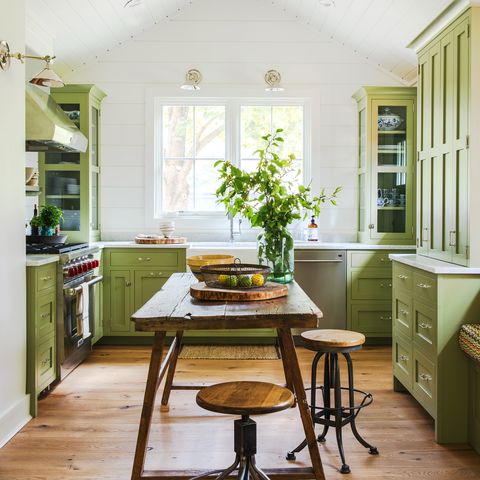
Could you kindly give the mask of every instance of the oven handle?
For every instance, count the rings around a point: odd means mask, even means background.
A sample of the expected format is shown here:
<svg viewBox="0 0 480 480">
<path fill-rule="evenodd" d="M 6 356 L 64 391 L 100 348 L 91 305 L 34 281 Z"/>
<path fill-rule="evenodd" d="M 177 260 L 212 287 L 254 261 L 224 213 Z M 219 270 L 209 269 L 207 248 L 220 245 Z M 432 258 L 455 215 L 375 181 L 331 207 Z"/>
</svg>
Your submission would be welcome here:
<svg viewBox="0 0 480 480">
<path fill-rule="evenodd" d="M 64 291 L 67 291 L 70 296 L 74 295 L 82 289 L 83 284 L 79 286 L 74 288 L 70 288 L 68 287 L 64 288 Z M 95 285 L 103 280 L 103 276 L 99 275 L 91 279 L 90 281 L 86 282 L 86 285 L 89 286 Z"/>
</svg>

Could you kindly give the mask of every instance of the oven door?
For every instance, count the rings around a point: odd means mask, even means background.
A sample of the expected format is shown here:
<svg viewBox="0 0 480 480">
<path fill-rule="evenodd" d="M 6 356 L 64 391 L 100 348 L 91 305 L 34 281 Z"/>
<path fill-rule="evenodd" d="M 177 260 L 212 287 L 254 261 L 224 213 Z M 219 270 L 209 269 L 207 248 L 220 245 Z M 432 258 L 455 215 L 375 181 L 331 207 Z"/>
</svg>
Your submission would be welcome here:
<svg viewBox="0 0 480 480">
<path fill-rule="evenodd" d="M 91 340 L 93 333 L 93 326 L 95 322 L 95 285 L 102 281 L 103 276 L 95 276 L 87 282 L 78 284 L 74 286 L 65 286 L 63 290 L 63 325 L 64 329 L 63 333 L 64 353 L 64 357 L 61 366 L 61 380 L 80 363 L 87 357 L 91 347 Z M 81 301 L 83 285 L 89 285 L 89 327 L 90 335 L 86 336 L 79 335 L 77 324 L 77 318 L 78 306 Z"/>
</svg>

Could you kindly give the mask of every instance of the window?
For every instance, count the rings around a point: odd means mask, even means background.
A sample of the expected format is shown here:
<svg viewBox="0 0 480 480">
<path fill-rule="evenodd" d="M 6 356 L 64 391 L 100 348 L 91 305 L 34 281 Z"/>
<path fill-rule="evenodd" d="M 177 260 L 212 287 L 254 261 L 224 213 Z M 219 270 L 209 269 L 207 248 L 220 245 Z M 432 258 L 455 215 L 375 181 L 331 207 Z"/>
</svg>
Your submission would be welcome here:
<svg viewBox="0 0 480 480">
<path fill-rule="evenodd" d="M 207 99 L 186 103 L 156 99 L 155 132 L 156 149 L 154 175 L 154 217 L 172 214 L 203 214 L 208 215 L 223 213 L 223 207 L 216 203 L 215 191 L 218 185 L 218 173 L 214 166 L 216 161 L 226 159 L 243 169 L 250 171 L 254 169 L 258 160 L 258 154 L 253 153 L 262 146 L 261 136 L 282 127 L 285 132 L 285 141 L 281 149 L 282 156 L 294 152 L 296 170 L 301 171 L 297 181 L 303 182 L 305 169 L 305 110 L 303 102 L 284 102 L 289 104 L 269 104 L 265 101 L 207 101 Z"/>
</svg>

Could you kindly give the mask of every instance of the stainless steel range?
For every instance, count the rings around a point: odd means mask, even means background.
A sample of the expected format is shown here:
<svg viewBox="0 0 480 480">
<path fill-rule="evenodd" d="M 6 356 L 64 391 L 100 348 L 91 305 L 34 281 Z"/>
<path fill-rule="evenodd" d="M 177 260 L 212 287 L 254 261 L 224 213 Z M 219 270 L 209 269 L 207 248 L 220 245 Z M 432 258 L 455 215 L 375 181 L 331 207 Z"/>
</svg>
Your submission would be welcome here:
<svg viewBox="0 0 480 480">
<path fill-rule="evenodd" d="M 60 245 L 32 244 L 27 244 L 27 253 L 52 253 L 59 254 L 60 259 L 57 270 L 57 306 L 56 325 L 58 378 L 62 380 L 87 357 L 91 350 L 91 342 L 94 335 L 95 321 L 95 298 L 98 285 L 103 279 L 99 274 L 100 258 L 100 249 L 83 242 L 83 244 L 64 244 Z"/>
</svg>

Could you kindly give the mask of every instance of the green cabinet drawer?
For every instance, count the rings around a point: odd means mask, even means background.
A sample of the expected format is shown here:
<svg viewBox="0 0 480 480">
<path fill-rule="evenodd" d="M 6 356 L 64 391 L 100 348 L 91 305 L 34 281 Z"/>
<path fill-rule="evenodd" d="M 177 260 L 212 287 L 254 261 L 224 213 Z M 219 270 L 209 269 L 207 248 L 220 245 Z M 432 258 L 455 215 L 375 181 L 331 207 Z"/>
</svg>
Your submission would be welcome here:
<svg viewBox="0 0 480 480">
<path fill-rule="evenodd" d="M 381 252 L 356 252 L 352 251 L 350 254 L 350 268 L 371 267 L 386 267 L 391 268 L 391 262 L 389 258 L 389 251 Z"/>
<path fill-rule="evenodd" d="M 36 381 L 36 392 L 37 394 L 55 380 L 55 373 L 56 369 L 55 362 L 55 337 L 52 336 L 40 344 L 37 351 L 37 365 L 36 372 L 37 376 Z"/>
<path fill-rule="evenodd" d="M 407 266 L 396 263 L 395 262 L 393 270 L 393 283 L 395 289 L 401 289 L 410 292 L 412 288 L 413 282 L 413 270 Z"/>
<path fill-rule="evenodd" d="M 413 337 L 415 346 L 421 350 L 425 355 L 431 359 L 433 359 L 436 352 L 436 339 L 437 323 L 435 310 L 422 303 L 417 300 L 414 300 L 414 306 Z"/>
<path fill-rule="evenodd" d="M 178 250 L 166 249 L 162 251 L 158 249 L 154 250 L 150 249 L 138 248 L 128 252 L 120 252 L 114 251 L 110 252 L 110 266 L 113 267 L 123 266 L 128 267 L 142 267 L 151 268 L 152 266 L 159 267 L 167 267 L 176 268 L 179 264 L 179 254 Z"/>
<path fill-rule="evenodd" d="M 413 380 L 413 361 L 412 342 L 404 338 L 400 335 L 395 335 L 393 342 L 393 364 L 394 374 L 401 383 L 407 388 L 412 388 Z"/>
<path fill-rule="evenodd" d="M 56 263 L 52 263 L 36 268 L 36 289 L 39 293 L 47 290 L 51 288 L 55 288 L 56 282 Z"/>
<path fill-rule="evenodd" d="M 392 326 L 392 320 L 391 305 L 388 303 L 372 303 L 367 304 L 352 303 L 351 308 L 351 328 L 356 331 L 362 332 L 366 335 L 381 336 L 391 336 Z"/>
<path fill-rule="evenodd" d="M 413 356 L 413 395 L 428 412 L 434 419 L 436 415 L 436 369 L 434 364 L 416 349 L 414 349 Z"/>
<path fill-rule="evenodd" d="M 401 333 L 408 338 L 412 339 L 412 304 L 411 297 L 401 291 L 395 290 L 395 297 L 393 303 L 393 315 L 394 319 L 393 323 L 395 330 Z"/>
<path fill-rule="evenodd" d="M 414 272 L 413 280 L 413 284 L 414 298 L 418 299 L 434 306 L 436 305 L 437 293 L 436 282 L 436 278 L 432 276 L 422 273 Z"/>
<path fill-rule="evenodd" d="M 387 300 L 391 299 L 392 291 L 392 286 L 391 273 L 388 269 L 370 268 L 368 269 L 352 269 L 351 274 L 351 299 L 356 300 Z"/>
<path fill-rule="evenodd" d="M 53 292 L 40 296 L 37 300 L 36 317 L 35 321 L 36 325 L 36 335 L 37 341 L 41 341 L 45 338 L 53 334 L 55 330 L 55 322 L 56 316 L 55 314 L 56 294 Z"/>
</svg>

